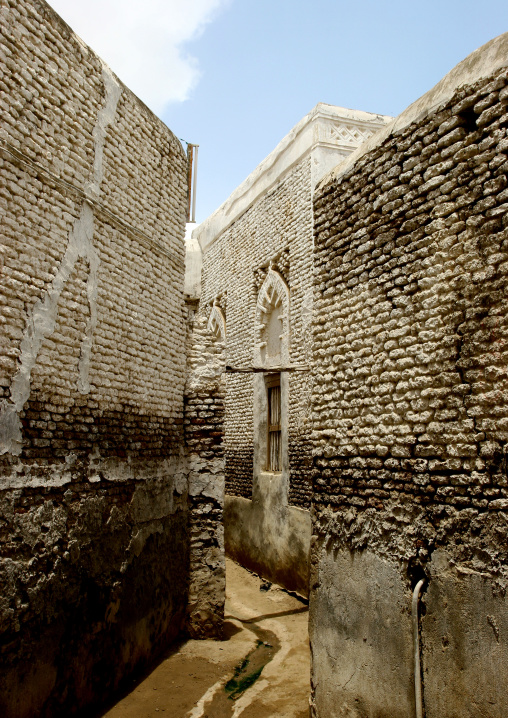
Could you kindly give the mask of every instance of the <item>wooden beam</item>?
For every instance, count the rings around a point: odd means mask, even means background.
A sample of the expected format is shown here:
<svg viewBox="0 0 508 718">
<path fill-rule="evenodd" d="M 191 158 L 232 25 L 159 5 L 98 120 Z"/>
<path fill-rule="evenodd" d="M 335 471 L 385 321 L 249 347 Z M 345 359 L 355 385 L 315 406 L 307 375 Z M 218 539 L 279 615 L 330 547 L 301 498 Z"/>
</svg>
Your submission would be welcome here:
<svg viewBox="0 0 508 718">
<path fill-rule="evenodd" d="M 225 373 L 261 373 L 284 372 L 310 371 L 310 367 L 303 365 L 276 366 L 266 367 L 257 367 L 243 368 L 226 365 Z"/>
</svg>

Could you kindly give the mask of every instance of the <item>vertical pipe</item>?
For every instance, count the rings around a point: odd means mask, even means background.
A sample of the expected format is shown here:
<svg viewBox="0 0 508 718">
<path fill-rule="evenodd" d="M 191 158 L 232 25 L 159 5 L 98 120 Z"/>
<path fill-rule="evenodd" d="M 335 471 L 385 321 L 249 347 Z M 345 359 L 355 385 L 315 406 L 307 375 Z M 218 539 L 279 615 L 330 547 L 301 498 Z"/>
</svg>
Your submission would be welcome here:
<svg viewBox="0 0 508 718">
<path fill-rule="evenodd" d="M 423 718 L 423 706 L 422 691 L 421 672 L 420 649 L 419 621 L 418 606 L 421 589 L 426 579 L 421 579 L 415 587 L 412 597 L 412 614 L 413 636 L 414 662 L 415 699 L 415 706 L 416 718 Z"/>
<path fill-rule="evenodd" d="M 199 145 L 193 145 L 195 151 L 193 183 L 192 204 L 192 222 L 195 222 L 196 199 L 197 179 L 198 155 L 198 149 Z"/>
</svg>

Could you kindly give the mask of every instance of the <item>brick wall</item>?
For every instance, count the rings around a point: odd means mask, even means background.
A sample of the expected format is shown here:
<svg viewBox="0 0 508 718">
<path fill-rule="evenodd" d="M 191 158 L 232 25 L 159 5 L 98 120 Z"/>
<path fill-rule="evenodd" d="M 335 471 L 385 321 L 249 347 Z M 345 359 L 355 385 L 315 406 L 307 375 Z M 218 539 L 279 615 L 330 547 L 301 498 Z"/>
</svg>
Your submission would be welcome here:
<svg viewBox="0 0 508 718">
<path fill-rule="evenodd" d="M 326 187 L 316 203 L 316 304 L 318 319 L 315 334 L 316 373 L 313 400 L 316 454 L 314 506 L 379 511 L 390 498 L 433 512 L 472 510 L 474 517 L 508 507 L 508 489 L 504 450 L 508 437 L 508 413 L 503 396 L 508 386 L 507 354 L 508 320 L 505 303 L 508 280 L 508 236 L 506 228 L 507 165 L 508 90 L 504 92 L 504 76 L 483 81 L 477 86 L 459 91 L 442 111 L 408 128 L 360 160 L 352 172 Z M 428 551 L 428 541 L 435 541 L 434 529 L 417 553 Z"/>
<path fill-rule="evenodd" d="M 1 631 L 0 710 L 4 716 L 68 715 L 100 700 L 177 636 L 185 619 L 189 569 L 187 479 L 183 463 L 183 392 L 185 377 L 185 325 L 183 309 L 184 231 L 186 201 L 186 158 L 177 139 L 72 32 L 44 2 L 2 0 L 1 77 L 2 117 L 0 132 L 1 271 L 0 418 L 0 619 Z"/>
<path fill-rule="evenodd" d="M 505 534 L 508 503 L 507 453 L 508 449 L 508 315 L 506 301 L 508 286 L 507 172 L 508 166 L 508 76 L 503 68 L 470 84 L 458 81 L 445 102 L 404 124 L 403 120 L 346 169 L 318 188 L 315 201 L 315 304 L 313 418 L 314 429 L 313 612 L 311 619 L 315 677 L 314 706 L 317 715 L 329 715 L 332 703 L 358 708 L 356 715 L 413 715 L 412 665 L 408 614 L 413 586 L 421 576 L 428 580 L 425 617 L 422 624 L 426 716 L 475 715 L 470 705 L 489 705 L 489 715 L 505 715 L 505 699 L 486 685 L 486 673 L 506 660 L 507 646 L 488 625 L 505 626 L 508 619 L 504 596 L 508 573 Z M 334 653 L 340 654 L 343 668 L 335 675 L 333 691 L 329 690 Z"/>
<path fill-rule="evenodd" d="M 225 382 L 224 369 L 224 343 L 210 334 L 205 318 L 195 316 L 196 306 L 188 304 L 189 324 L 187 362 L 187 376 L 184 399 L 184 418 L 186 454 L 189 474 L 189 493 L 190 577 L 187 628 L 192 638 L 222 638 L 225 590 L 225 565 L 223 516 L 224 494 L 224 458 L 223 439 Z"/>
<path fill-rule="evenodd" d="M 308 157 L 294 167 L 280 182 L 262 196 L 206 249 L 203 260 L 203 285 L 199 312 L 208 313 L 215 298 L 227 291 L 226 317 L 227 325 L 227 363 L 238 368 L 253 366 L 255 318 L 257 296 L 270 261 L 274 262 L 289 284 L 291 294 L 290 309 L 290 354 L 292 363 L 305 362 L 310 352 L 310 332 L 309 323 L 312 289 L 312 220 L 310 162 Z M 252 491 L 253 463 L 253 411 L 254 401 L 252 376 L 229 375 L 227 381 L 225 429 L 226 473 L 226 493 L 250 498 Z M 288 409 L 290 460 L 290 500 L 292 504 L 308 508 L 310 496 L 310 452 L 307 448 L 310 429 L 307 419 L 308 401 L 308 382 L 291 376 Z"/>
</svg>

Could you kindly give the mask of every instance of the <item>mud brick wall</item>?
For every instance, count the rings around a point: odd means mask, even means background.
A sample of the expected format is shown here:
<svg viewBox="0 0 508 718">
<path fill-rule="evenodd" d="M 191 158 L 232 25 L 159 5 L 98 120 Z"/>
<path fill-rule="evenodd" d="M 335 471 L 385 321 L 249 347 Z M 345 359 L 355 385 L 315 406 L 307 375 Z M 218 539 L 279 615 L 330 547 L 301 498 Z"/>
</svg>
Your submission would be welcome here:
<svg viewBox="0 0 508 718">
<path fill-rule="evenodd" d="M 189 570 L 187 480 L 183 465 L 183 392 L 185 377 L 185 324 L 183 311 L 184 233 L 186 198 L 186 158 L 177 139 L 72 32 L 44 2 L 1 1 L 0 80 L 2 111 L 0 134 L 1 274 L 0 307 L 0 712 L 3 716 L 68 715 L 100 701 L 176 636 L 185 622 Z"/>
<path fill-rule="evenodd" d="M 428 717 L 475 716 L 488 707 L 488 715 L 502 717 L 508 709 L 501 687 L 491 686 L 490 671 L 506 673 L 508 613 L 505 596 L 508 579 L 506 529 L 508 522 L 508 181 L 508 74 L 504 66 L 470 84 L 456 80 L 445 101 L 404 125 L 404 119 L 344 171 L 320 186 L 315 199 L 315 304 L 313 418 L 314 469 L 311 637 L 314 652 L 313 713 L 325 718 L 336 704 L 356 715 L 414 716 L 410 617 L 411 591 L 419 578 L 427 578 L 421 623 L 425 710 Z M 485 56 L 479 51 L 456 70 L 459 78 Z M 488 51 L 508 60 L 505 35 Z M 340 661 L 340 669 L 333 668 L 333 655 Z"/>
<path fill-rule="evenodd" d="M 225 565 L 223 516 L 224 494 L 224 452 L 223 443 L 224 427 L 225 367 L 224 344 L 208 332 L 206 319 L 196 317 L 195 306 L 188 305 L 188 359 L 184 403 L 185 442 L 189 476 L 190 582 L 189 589 L 187 630 L 192 638 L 222 638 L 225 592 Z"/>
<path fill-rule="evenodd" d="M 271 260 L 290 286 L 290 354 L 292 363 L 304 363 L 310 356 L 310 319 L 312 291 L 312 218 L 310 161 L 305 159 L 288 172 L 278 184 L 262 196 L 205 250 L 203 258 L 203 279 L 200 313 L 208 314 L 213 300 L 227 293 L 225 308 L 227 328 L 227 363 L 236 367 L 251 367 L 253 363 L 255 335 L 255 315 L 258 292 Z M 225 430 L 226 476 L 226 494 L 250 498 L 252 494 L 253 462 L 253 417 L 254 393 L 252 376 L 228 375 L 227 384 Z M 309 446 L 310 428 L 307 418 L 310 397 L 309 382 L 296 380 L 291 375 L 288 412 L 288 441 L 290 457 L 290 503 L 308 509 L 310 500 L 311 473 L 310 469 L 311 455 Z"/>
<path fill-rule="evenodd" d="M 296 373 L 289 376 L 289 392 L 300 398 L 300 404 L 290 416 L 288 438 L 288 454 L 290 470 L 289 504 L 297 507 L 306 508 L 310 507 L 312 491 L 312 447 L 310 437 L 310 430 L 312 425 L 310 407 L 312 380 L 311 372 L 306 371 L 301 373 Z M 311 349 L 309 340 L 309 353 L 305 356 L 310 357 Z M 308 326 L 309 339 L 312 329 Z M 310 361 L 307 365 L 310 367 Z"/>
<path fill-rule="evenodd" d="M 227 412 L 226 416 L 229 420 L 226 425 L 226 435 L 228 439 L 226 445 L 226 480 L 225 489 L 227 494 L 249 498 L 252 494 L 253 460 L 253 441 L 252 410 L 253 401 L 252 378 L 242 376 L 232 376 L 227 378 L 227 397 L 234 397 L 237 412 L 236 417 L 240 419 L 240 425 L 234 421 L 234 412 Z M 229 408 L 229 400 L 226 404 Z"/>
</svg>

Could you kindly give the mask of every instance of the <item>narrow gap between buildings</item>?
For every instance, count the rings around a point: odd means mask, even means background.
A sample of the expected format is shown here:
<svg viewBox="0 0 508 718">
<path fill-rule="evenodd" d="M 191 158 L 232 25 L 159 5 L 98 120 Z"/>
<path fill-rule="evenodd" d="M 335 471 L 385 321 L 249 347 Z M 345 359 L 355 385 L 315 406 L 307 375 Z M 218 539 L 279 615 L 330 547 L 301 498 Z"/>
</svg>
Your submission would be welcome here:
<svg viewBox="0 0 508 718">
<path fill-rule="evenodd" d="M 225 641 L 188 640 L 171 652 L 125 696 L 103 714 L 104 718 L 152 718 L 161 714 L 177 718 L 270 718 L 276 716 L 287 718 L 309 718 L 310 660 L 308 637 L 308 608 L 304 602 L 275 585 L 271 585 L 227 559 L 225 627 Z"/>
</svg>

